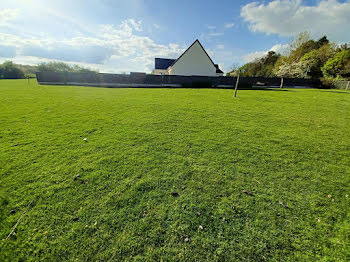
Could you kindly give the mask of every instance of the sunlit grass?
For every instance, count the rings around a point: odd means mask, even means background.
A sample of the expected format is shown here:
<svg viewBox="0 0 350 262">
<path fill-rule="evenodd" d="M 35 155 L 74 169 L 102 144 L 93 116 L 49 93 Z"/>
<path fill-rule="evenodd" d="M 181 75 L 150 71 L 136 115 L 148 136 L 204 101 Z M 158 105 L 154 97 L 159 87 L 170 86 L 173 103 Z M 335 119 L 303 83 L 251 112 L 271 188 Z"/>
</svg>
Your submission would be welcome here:
<svg viewBox="0 0 350 262">
<path fill-rule="evenodd" d="M 345 261 L 349 259 L 350 196 L 350 93 L 326 90 L 238 91 L 238 98 L 234 99 L 232 90 L 193 89 L 113 89 L 59 86 L 40 86 L 26 80 L 0 80 L 0 226 L 0 261 L 60 261 L 64 260 L 85 261 L 154 261 L 260 261 L 267 260 L 290 261 Z M 21 220 L 14 235 L 5 240 L 23 211 L 33 199 L 33 203 Z"/>
</svg>

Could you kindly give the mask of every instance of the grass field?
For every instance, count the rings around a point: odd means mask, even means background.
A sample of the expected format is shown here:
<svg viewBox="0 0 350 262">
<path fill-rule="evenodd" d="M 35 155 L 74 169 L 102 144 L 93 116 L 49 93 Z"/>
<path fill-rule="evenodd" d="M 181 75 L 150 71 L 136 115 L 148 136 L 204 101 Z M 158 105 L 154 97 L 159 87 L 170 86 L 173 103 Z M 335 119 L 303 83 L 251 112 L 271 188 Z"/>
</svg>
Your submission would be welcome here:
<svg viewBox="0 0 350 262">
<path fill-rule="evenodd" d="M 117 89 L 58 86 L 38 86 L 33 79 L 28 87 L 27 80 L 0 80 L 0 261 L 254 261 L 350 261 L 350 94 L 343 91 L 303 89 L 238 91 L 238 98 L 233 99 L 233 90 L 193 89 Z M 31 201 L 33 201 L 12 235 L 5 239 Z"/>
</svg>

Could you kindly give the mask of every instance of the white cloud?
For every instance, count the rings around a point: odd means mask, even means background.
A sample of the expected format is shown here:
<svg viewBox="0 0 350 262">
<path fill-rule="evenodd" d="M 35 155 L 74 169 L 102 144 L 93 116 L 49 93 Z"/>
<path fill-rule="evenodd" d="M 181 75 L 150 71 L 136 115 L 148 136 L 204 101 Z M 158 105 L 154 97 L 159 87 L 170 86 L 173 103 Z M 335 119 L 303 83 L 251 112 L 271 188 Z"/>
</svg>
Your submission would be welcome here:
<svg viewBox="0 0 350 262">
<path fill-rule="evenodd" d="M 4 10 L 0 10 L 0 26 L 7 26 L 9 21 L 17 19 L 18 18 L 20 13 L 18 9 L 2 9 Z"/>
<path fill-rule="evenodd" d="M 224 33 L 220 32 L 216 32 L 212 33 L 208 33 L 207 36 L 212 37 L 216 37 L 224 35 Z"/>
<path fill-rule="evenodd" d="M 269 51 L 273 51 L 277 53 L 283 54 L 286 52 L 287 52 L 289 45 L 287 44 L 276 44 L 278 45 L 274 45 L 270 50 L 266 51 L 258 51 L 250 53 L 244 56 L 243 57 L 243 61 L 246 63 L 251 62 L 258 58 L 260 58 L 266 55 Z"/>
<path fill-rule="evenodd" d="M 46 38 L 31 36 L 26 37 L 9 34 L 0 33 L 0 50 L 6 50 L 8 54 L 3 57 L 10 58 L 15 62 L 22 61 L 32 64 L 41 61 L 59 60 L 89 66 L 94 68 L 98 68 L 102 71 L 107 72 L 151 71 L 154 66 L 154 59 L 156 56 L 165 57 L 176 57 L 182 53 L 185 49 L 176 44 L 170 44 L 166 45 L 158 44 L 150 38 L 146 36 L 135 35 L 135 31 L 141 32 L 142 28 L 142 22 L 129 19 L 124 21 L 117 27 L 110 25 L 103 25 L 91 36 L 81 35 L 71 38 L 62 40 L 53 38 Z"/>
<path fill-rule="evenodd" d="M 218 49 L 224 49 L 224 45 L 223 44 L 219 44 L 215 47 Z"/>
<path fill-rule="evenodd" d="M 142 26 L 142 22 L 141 20 L 137 21 L 136 21 L 133 19 L 129 19 L 123 22 L 124 23 L 127 25 L 131 25 L 135 31 L 139 31 L 139 32 L 143 30 Z"/>
<path fill-rule="evenodd" d="M 216 26 L 210 26 L 212 25 L 206 27 L 210 30 L 212 30 L 216 29 Z"/>
<path fill-rule="evenodd" d="M 336 0 L 320 0 L 316 6 L 308 6 L 304 4 L 302 0 L 275 0 L 266 4 L 258 2 L 253 2 L 246 5 L 241 9 L 241 15 L 245 21 L 249 23 L 249 28 L 254 32 L 262 32 L 268 34 L 277 34 L 283 36 L 292 36 L 304 31 L 309 31 L 314 36 L 321 36 L 326 34 L 332 40 L 340 42 L 345 42 L 350 41 L 349 25 L 350 23 L 350 1 L 340 2 Z"/>
<path fill-rule="evenodd" d="M 233 27 L 236 25 L 233 23 L 226 23 L 225 25 L 226 26 L 224 27 L 228 29 Z"/>
<path fill-rule="evenodd" d="M 269 51 L 273 51 L 280 54 L 285 55 L 289 48 L 289 44 L 277 44 L 273 46 Z"/>
</svg>

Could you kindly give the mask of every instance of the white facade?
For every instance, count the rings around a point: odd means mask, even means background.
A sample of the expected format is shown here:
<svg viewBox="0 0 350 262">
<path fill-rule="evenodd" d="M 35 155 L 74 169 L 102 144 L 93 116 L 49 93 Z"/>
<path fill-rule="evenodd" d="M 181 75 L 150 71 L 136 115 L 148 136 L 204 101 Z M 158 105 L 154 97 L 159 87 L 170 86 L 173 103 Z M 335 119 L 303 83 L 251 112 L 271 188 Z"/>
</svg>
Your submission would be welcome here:
<svg viewBox="0 0 350 262">
<path fill-rule="evenodd" d="M 152 73 L 152 74 L 157 75 L 168 75 L 169 74 L 167 70 L 159 69 L 154 69 Z"/>
<path fill-rule="evenodd" d="M 177 59 L 161 58 L 155 58 L 155 68 L 152 73 L 156 75 L 171 75 L 194 76 L 222 76 L 223 74 L 218 65 L 213 63 L 213 62 L 201 44 L 198 39 Z"/>
<path fill-rule="evenodd" d="M 169 75 L 187 75 L 208 76 L 217 76 L 216 68 L 212 61 L 198 41 L 196 41 L 172 66 L 168 68 Z"/>
</svg>

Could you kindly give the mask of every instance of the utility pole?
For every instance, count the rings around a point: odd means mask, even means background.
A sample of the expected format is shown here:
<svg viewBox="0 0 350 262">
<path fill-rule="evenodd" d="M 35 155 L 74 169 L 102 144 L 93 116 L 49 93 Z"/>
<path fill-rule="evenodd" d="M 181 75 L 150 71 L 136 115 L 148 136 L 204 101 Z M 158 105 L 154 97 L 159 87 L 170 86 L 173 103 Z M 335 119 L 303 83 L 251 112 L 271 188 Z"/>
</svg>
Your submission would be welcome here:
<svg viewBox="0 0 350 262">
<path fill-rule="evenodd" d="M 238 87 L 240 76 L 240 71 L 238 71 L 237 80 L 236 81 L 235 88 L 234 97 L 237 97 L 237 93 Z"/>
</svg>

